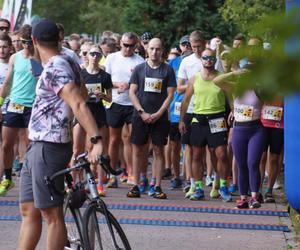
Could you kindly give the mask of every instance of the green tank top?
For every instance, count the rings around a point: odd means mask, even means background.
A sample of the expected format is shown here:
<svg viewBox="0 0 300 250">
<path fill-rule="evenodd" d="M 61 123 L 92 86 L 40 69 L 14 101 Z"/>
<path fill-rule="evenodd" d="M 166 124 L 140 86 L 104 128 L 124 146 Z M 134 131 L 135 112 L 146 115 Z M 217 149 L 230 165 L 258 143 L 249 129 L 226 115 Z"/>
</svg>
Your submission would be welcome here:
<svg viewBox="0 0 300 250">
<path fill-rule="evenodd" d="M 24 58 L 22 50 L 16 53 L 14 64 L 12 81 L 12 85 L 10 93 L 10 100 L 15 103 L 28 107 L 32 107 L 35 97 L 35 92 L 37 80 L 33 75 L 31 71 L 31 66 L 30 59 Z"/>
<path fill-rule="evenodd" d="M 223 112 L 225 112 L 225 97 L 224 93 L 221 88 L 220 88 L 216 85 L 211 80 L 207 81 L 203 80 L 199 72 L 195 76 L 195 81 L 193 86 L 194 94 L 194 106 L 193 113 L 198 114 L 215 114 Z"/>
</svg>

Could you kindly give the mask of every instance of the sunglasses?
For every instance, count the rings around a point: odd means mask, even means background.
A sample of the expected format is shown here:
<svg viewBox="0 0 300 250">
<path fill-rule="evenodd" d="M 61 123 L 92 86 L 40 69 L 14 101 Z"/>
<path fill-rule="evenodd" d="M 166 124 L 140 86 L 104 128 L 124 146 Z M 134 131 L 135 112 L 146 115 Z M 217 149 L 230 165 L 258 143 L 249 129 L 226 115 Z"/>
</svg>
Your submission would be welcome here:
<svg viewBox="0 0 300 250">
<path fill-rule="evenodd" d="M 132 44 L 122 43 L 124 47 L 129 48 L 135 48 L 136 44 Z"/>
<path fill-rule="evenodd" d="M 206 61 L 216 61 L 216 57 L 214 56 L 202 56 L 202 59 Z"/>
<path fill-rule="evenodd" d="M 99 52 L 90 52 L 89 55 L 93 57 L 96 57 L 94 56 L 98 57 L 96 58 L 101 57 L 102 54 Z"/>
<path fill-rule="evenodd" d="M 83 51 L 81 52 L 83 56 L 86 56 L 88 52 L 87 51 Z"/>
<path fill-rule="evenodd" d="M 145 40 L 141 42 L 145 45 L 146 45 L 150 42 L 149 41 Z"/>
<path fill-rule="evenodd" d="M 0 27 L 0 31 L 7 31 L 5 32 L 9 31 L 9 28 L 8 27 Z"/>
<path fill-rule="evenodd" d="M 27 45 L 32 45 L 33 44 L 32 40 L 21 39 L 22 44 Z"/>
<path fill-rule="evenodd" d="M 184 42 L 180 44 L 185 47 L 189 47 L 190 45 L 190 43 L 188 42 Z"/>
</svg>

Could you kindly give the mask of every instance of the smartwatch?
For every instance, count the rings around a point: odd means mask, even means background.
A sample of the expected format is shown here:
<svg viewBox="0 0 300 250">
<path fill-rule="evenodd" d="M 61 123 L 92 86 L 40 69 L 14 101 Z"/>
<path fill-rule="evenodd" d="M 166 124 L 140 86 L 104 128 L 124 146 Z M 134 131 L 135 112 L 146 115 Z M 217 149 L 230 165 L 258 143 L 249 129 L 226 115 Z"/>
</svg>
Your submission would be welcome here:
<svg viewBox="0 0 300 250">
<path fill-rule="evenodd" d="M 90 142 L 93 144 L 97 144 L 98 140 L 101 140 L 102 138 L 102 136 L 98 135 L 96 136 L 94 136 L 90 138 Z"/>
</svg>

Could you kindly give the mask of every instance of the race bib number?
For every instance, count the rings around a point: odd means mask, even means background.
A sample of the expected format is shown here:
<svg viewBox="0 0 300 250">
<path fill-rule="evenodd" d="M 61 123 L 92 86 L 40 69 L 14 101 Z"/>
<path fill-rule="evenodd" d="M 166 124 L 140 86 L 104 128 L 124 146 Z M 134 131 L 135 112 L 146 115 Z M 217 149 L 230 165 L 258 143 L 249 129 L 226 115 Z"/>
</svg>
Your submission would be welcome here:
<svg viewBox="0 0 300 250">
<path fill-rule="evenodd" d="M 98 92 L 102 92 L 102 87 L 101 83 L 93 83 L 91 84 L 86 84 L 86 87 L 88 91 L 88 95 L 91 97 L 96 97 L 94 93 L 97 91 Z"/>
<path fill-rule="evenodd" d="M 283 109 L 282 107 L 270 106 L 264 106 L 262 110 L 262 118 L 268 120 L 281 121 L 283 113 Z"/>
<path fill-rule="evenodd" d="M 180 116 L 181 106 L 181 102 L 175 102 L 174 110 L 174 114 L 178 116 Z"/>
<path fill-rule="evenodd" d="M 225 119 L 221 117 L 222 118 L 218 118 L 209 120 L 209 125 L 211 133 L 216 133 L 220 132 L 227 131 L 227 128 L 226 124 Z"/>
<path fill-rule="evenodd" d="M 154 78 L 145 78 L 144 91 L 146 92 L 161 93 L 162 87 L 162 79 Z"/>
<path fill-rule="evenodd" d="M 18 104 L 10 102 L 7 108 L 7 111 L 10 112 L 14 113 L 23 114 L 25 106 Z"/>
<path fill-rule="evenodd" d="M 253 106 L 245 105 L 241 105 L 241 104 L 234 107 L 234 117 L 237 122 L 250 121 L 252 120 L 253 116 L 253 110 L 254 110 Z"/>
</svg>

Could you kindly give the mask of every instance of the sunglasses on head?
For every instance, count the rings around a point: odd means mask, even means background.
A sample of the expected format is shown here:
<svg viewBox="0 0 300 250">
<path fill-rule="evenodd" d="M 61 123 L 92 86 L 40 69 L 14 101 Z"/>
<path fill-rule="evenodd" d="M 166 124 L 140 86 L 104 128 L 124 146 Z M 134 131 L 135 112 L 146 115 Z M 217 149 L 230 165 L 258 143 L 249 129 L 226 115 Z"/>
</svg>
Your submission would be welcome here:
<svg viewBox="0 0 300 250">
<path fill-rule="evenodd" d="M 216 61 L 216 57 L 214 56 L 202 56 L 202 59 L 206 61 Z"/>
<path fill-rule="evenodd" d="M 96 57 L 94 56 L 98 57 L 96 58 L 101 57 L 102 54 L 99 52 L 90 52 L 89 55 L 93 57 Z"/>
<path fill-rule="evenodd" d="M 32 45 L 33 44 L 32 40 L 21 39 L 22 44 L 28 45 Z"/>
<path fill-rule="evenodd" d="M 123 43 L 123 46 L 127 48 L 133 48 L 137 45 L 135 44 L 131 44 Z"/>
<path fill-rule="evenodd" d="M 0 31 L 6 31 L 6 33 L 9 29 L 10 28 L 6 27 L 2 26 L 4 27 L 0 27 Z"/>
</svg>

